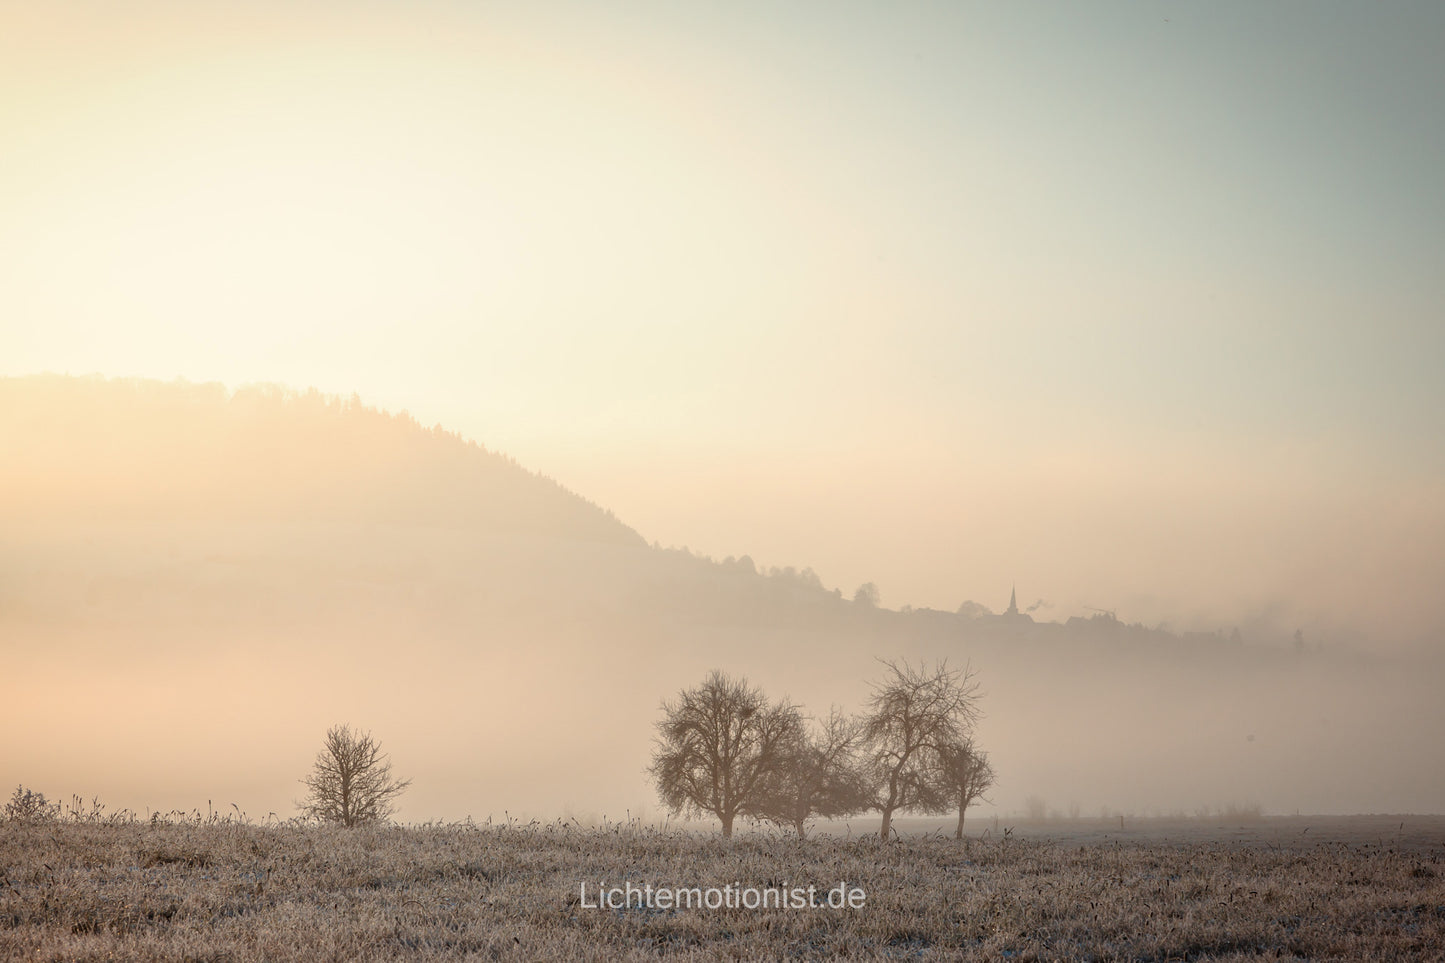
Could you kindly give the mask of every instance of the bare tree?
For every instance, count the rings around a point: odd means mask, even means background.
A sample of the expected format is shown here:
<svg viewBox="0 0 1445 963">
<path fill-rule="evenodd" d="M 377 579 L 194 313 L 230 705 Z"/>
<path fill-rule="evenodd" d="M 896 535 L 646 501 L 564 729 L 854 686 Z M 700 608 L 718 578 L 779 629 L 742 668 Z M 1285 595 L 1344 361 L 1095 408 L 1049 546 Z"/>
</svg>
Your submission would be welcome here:
<svg viewBox="0 0 1445 963">
<path fill-rule="evenodd" d="M 766 784 L 758 810 L 761 816 L 776 825 L 793 828 L 801 839 L 805 836 L 807 821 L 814 817 L 841 818 L 864 811 L 872 806 L 871 789 L 855 758 L 861 738 L 861 721 L 846 716 L 835 706 L 828 716 L 810 732 L 805 731 L 785 769 Z"/>
<path fill-rule="evenodd" d="M 887 841 L 893 815 L 897 811 L 944 812 L 951 808 L 952 796 L 942 771 L 942 754 L 948 746 L 964 741 L 978 715 L 978 686 L 970 669 L 950 670 L 942 661 L 931 671 L 902 662 L 883 662 L 889 672 L 882 681 L 874 684 L 871 711 L 864 724 L 863 735 L 867 750 L 867 767 L 875 789 L 875 807 L 883 813 L 879 836 Z"/>
<path fill-rule="evenodd" d="M 945 747 L 941 753 L 942 775 L 958 806 L 958 819 L 955 835 L 955 839 L 962 839 L 966 809 L 981 798 L 994 785 L 995 775 L 986 753 L 976 748 L 968 738 L 961 742 Z"/>
<path fill-rule="evenodd" d="M 761 690 L 748 684 L 745 679 L 733 680 L 716 670 L 698 687 L 682 691 L 676 701 L 662 703 L 664 717 L 658 724 L 658 744 L 649 771 L 655 780 L 661 801 L 673 812 L 714 816 L 721 821 L 723 837 L 730 838 L 737 816 L 759 816 L 764 786 L 781 775 L 802 740 L 802 721 L 796 707 L 781 701 L 770 705 Z"/>
<path fill-rule="evenodd" d="M 349 827 L 364 823 L 383 821 L 394 812 L 393 802 L 410 784 L 410 780 L 399 781 L 392 777 L 390 757 L 383 754 L 380 745 L 369 732 L 353 733 L 347 725 L 330 727 L 323 748 L 317 755 L 312 772 L 303 782 L 308 788 L 307 800 L 300 804 L 304 816 Z"/>
</svg>

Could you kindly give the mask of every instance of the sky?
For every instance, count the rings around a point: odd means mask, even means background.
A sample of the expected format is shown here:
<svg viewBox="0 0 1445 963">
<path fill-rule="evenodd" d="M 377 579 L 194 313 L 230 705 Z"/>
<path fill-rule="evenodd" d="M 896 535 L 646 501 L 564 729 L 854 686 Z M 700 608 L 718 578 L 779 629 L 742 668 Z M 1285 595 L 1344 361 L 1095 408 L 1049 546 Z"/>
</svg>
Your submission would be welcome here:
<svg viewBox="0 0 1445 963">
<path fill-rule="evenodd" d="M 1013 584 L 1043 619 L 1107 608 L 1127 620 L 1206 628 L 1243 624 L 1331 643 L 1440 646 L 1445 626 L 1435 598 L 1445 573 L 1445 139 L 1445 9 L 1434 3 L 729 3 L 229 2 L 0 3 L 0 375 L 58 372 L 316 387 L 458 430 L 612 510 L 652 542 L 815 569 L 830 587 L 877 582 L 885 604 L 951 609 L 967 598 L 1001 610 Z"/>
</svg>

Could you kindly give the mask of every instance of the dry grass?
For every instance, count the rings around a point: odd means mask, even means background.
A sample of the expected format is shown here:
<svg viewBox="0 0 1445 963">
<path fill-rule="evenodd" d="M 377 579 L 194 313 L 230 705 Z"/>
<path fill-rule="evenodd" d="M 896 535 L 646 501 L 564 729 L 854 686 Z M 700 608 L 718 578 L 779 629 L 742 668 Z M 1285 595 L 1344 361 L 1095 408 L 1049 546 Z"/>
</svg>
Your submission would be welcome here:
<svg viewBox="0 0 1445 963">
<path fill-rule="evenodd" d="M 1379 847 L 1245 848 L 1210 845 L 1063 845 L 1033 840 L 957 841 L 936 837 L 906 837 L 886 846 L 871 838 L 740 836 L 729 844 L 714 836 L 628 825 L 587 829 L 571 824 L 504 826 L 449 825 L 344 829 L 174 816 L 147 822 L 125 818 L 0 823 L 0 958 L 51 961 L 130 959 L 180 961 L 433 959 L 455 960 L 821 959 L 1202 960 L 1212 959 L 1419 960 L 1445 956 L 1445 854 Z M 860 910 L 603 910 L 582 908 L 577 897 L 581 880 L 681 885 L 766 884 L 781 881 L 827 889 L 843 878 L 869 894 Z"/>
</svg>

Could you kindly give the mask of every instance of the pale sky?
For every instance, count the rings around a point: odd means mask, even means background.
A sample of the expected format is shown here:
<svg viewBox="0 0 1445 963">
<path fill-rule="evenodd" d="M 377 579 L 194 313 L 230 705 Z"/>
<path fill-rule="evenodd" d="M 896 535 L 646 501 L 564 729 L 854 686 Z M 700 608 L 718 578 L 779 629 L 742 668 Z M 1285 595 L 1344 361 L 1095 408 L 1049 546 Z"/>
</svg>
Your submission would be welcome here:
<svg viewBox="0 0 1445 963">
<path fill-rule="evenodd" d="M 830 587 L 877 581 L 886 604 L 953 608 L 966 597 L 1002 609 L 1012 583 L 1050 619 L 1101 606 L 1128 620 L 1211 626 L 1268 617 L 1330 638 L 1439 639 L 1438 587 L 1445 577 L 1445 57 L 1445 7 L 1432 3 L 442 3 L 0 2 L 0 375 L 48 371 L 318 387 L 459 430 L 613 510 L 651 541 L 817 569 Z"/>
</svg>

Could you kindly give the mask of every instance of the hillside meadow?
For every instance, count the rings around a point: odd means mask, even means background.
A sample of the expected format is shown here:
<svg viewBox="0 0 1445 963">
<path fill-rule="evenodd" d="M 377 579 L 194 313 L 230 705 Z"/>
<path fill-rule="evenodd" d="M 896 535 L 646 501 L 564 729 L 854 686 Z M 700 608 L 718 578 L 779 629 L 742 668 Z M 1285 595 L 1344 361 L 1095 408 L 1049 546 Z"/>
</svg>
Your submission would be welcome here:
<svg viewBox="0 0 1445 963">
<path fill-rule="evenodd" d="M 145 961 L 502 960 L 999 959 L 1022 960 L 1414 960 L 1440 958 L 1445 944 L 1445 851 L 1438 828 L 1416 845 L 1312 843 L 1292 830 L 1287 845 L 1142 839 L 1078 844 L 992 833 L 960 841 L 940 835 L 904 835 L 885 845 L 871 835 L 820 835 L 805 841 L 770 833 L 744 833 L 728 843 L 712 833 L 631 823 L 461 823 L 343 829 L 192 812 L 141 819 L 92 809 L 63 821 L 11 822 L 0 827 L 0 958 L 41 961 Z M 843 883 L 863 900 L 850 908 L 685 908 L 639 905 L 641 898 L 607 909 L 597 893 L 627 883 L 642 887 L 814 888 L 819 897 Z"/>
</svg>

